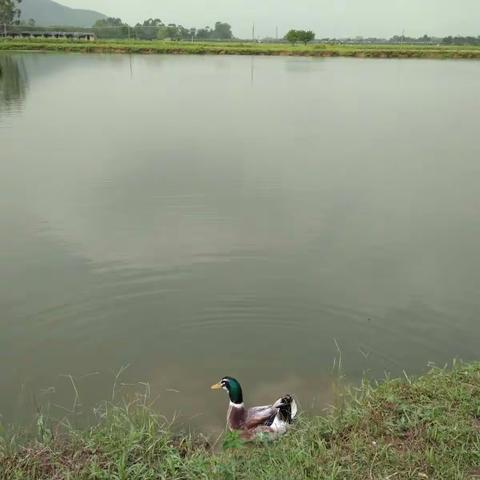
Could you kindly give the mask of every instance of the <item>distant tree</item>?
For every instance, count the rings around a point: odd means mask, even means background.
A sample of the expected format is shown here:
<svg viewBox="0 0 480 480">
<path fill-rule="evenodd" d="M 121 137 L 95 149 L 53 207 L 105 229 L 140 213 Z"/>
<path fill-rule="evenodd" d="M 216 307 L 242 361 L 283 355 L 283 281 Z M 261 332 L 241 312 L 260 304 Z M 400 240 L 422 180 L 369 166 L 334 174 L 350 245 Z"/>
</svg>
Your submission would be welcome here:
<svg viewBox="0 0 480 480">
<path fill-rule="evenodd" d="M 152 40 L 158 38 L 158 34 L 159 30 L 164 24 L 160 19 L 156 18 L 156 19 L 151 18 L 146 20 L 141 24 L 138 22 L 134 29 L 135 35 L 136 38 L 144 40 Z"/>
<path fill-rule="evenodd" d="M 204 40 L 211 38 L 211 31 L 209 26 L 207 26 L 203 28 L 197 30 L 197 34 L 196 35 L 197 39 Z"/>
<path fill-rule="evenodd" d="M 233 38 L 231 27 L 228 23 L 216 22 L 215 25 L 214 29 L 211 33 L 211 37 L 215 39 L 221 39 L 228 40 Z"/>
<path fill-rule="evenodd" d="M 0 24 L 13 24 L 18 23 L 20 17 L 21 11 L 19 7 L 19 3 L 21 3 L 21 0 L 0 0 Z"/>
<path fill-rule="evenodd" d="M 169 38 L 172 40 L 179 40 L 180 36 L 179 34 L 179 30 L 176 24 L 170 23 L 167 27 L 167 38 Z"/>
<path fill-rule="evenodd" d="M 98 38 L 104 39 L 117 38 L 128 38 L 130 31 L 130 27 L 126 24 L 119 18 L 110 17 L 105 19 L 101 19 L 96 22 L 93 27 Z"/>
<path fill-rule="evenodd" d="M 302 42 L 306 45 L 310 42 L 314 40 L 315 36 L 314 32 L 310 31 L 300 30 L 294 30 L 292 29 L 286 34 L 285 39 L 291 43 L 296 45 L 296 42 Z"/>
<path fill-rule="evenodd" d="M 15 23 L 20 26 L 24 26 L 32 28 L 35 27 L 36 23 L 37 22 L 33 19 L 31 18 L 27 20 L 20 20 Z"/>
<path fill-rule="evenodd" d="M 181 25 L 180 25 L 178 26 L 177 27 L 177 39 L 185 40 L 191 38 L 190 31 L 190 29 L 186 28 Z"/>
<path fill-rule="evenodd" d="M 127 25 L 125 24 L 124 24 L 120 18 L 108 17 L 109 18 L 97 20 L 93 26 L 95 28 L 116 27 L 121 27 Z"/>
<path fill-rule="evenodd" d="M 289 42 L 294 45 L 299 41 L 298 31 L 292 29 L 285 35 L 285 39 Z"/>
<path fill-rule="evenodd" d="M 158 27 L 163 26 L 163 22 L 160 19 L 156 18 L 156 19 L 151 18 L 149 19 L 144 21 L 142 26 L 149 27 Z"/>
<path fill-rule="evenodd" d="M 164 40 L 168 38 L 168 27 L 167 27 L 164 25 L 160 27 L 159 28 L 157 32 L 157 39 L 162 40 Z"/>
<path fill-rule="evenodd" d="M 315 39 L 315 35 L 314 32 L 310 31 L 301 30 L 297 31 L 298 39 L 298 40 L 302 42 L 306 45 Z"/>
<path fill-rule="evenodd" d="M 160 27 L 157 34 L 157 39 L 164 40 L 168 39 L 173 40 L 177 40 L 181 39 L 184 34 L 185 29 L 181 26 L 176 25 L 171 23 L 166 26 L 164 25 Z"/>
</svg>

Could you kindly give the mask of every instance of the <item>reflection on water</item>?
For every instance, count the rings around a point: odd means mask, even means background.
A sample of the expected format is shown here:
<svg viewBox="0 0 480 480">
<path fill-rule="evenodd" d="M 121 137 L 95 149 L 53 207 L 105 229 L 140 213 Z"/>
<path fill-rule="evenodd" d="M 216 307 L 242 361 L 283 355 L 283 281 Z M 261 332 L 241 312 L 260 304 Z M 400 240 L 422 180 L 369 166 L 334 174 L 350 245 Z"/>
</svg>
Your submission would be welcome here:
<svg viewBox="0 0 480 480">
<path fill-rule="evenodd" d="M 23 104 L 26 94 L 28 82 L 27 81 L 27 74 L 22 57 L 16 57 L 9 55 L 0 54 L 0 113 L 3 111 L 8 111 L 12 109 L 18 110 Z"/>
<path fill-rule="evenodd" d="M 74 398 L 69 373 L 77 380 L 82 410 L 111 397 L 115 373 L 129 363 L 118 384 L 118 392 L 144 391 L 147 382 L 159 411 L 203 427 L 222 427 L 226 400 L 210 392 L 209 385 L 228 374 L 240 377 L 250 403 L 265 403 L 291 390 L 306 408 L 317 410 L 332 400 L 332 366 L 340 348 L 347 378 L 356 380 L 366 371 L 378 377 L 384 372 L 421 371 L 431 360 L 442 364 L 454 357 L 476 358 L 479 339 L 480 225 L 478 221 L 480 144 L 475 141 L 479 102 L 477 82 L 480 64 L 471 62 L 326 60 L 251 58 L 31 54 L 10 57 L 29 77 L 28 109 L 14 112 L 12 128 L 0 130 L 2 161 L 0 216 L 0 365 L 0 412 L 6 419 L 30 414 L 32 395 L 71 410 Z"/>
</svg>

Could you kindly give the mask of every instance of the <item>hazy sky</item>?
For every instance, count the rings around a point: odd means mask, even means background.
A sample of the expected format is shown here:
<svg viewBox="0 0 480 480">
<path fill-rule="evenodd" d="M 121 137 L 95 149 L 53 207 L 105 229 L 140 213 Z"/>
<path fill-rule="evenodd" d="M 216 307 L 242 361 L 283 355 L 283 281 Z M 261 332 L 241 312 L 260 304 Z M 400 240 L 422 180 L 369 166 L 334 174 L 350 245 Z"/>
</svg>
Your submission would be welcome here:
<svg viewBox="0 0 480 480">
<path fill-rule="evenodd" d="M 480 35 L 480 0 L 56 0 L 71 7 L 94 9 L 111 16 L 118 16 L 130 23 L 135 23 L 149 17 L 158 17 L 165 22 L 182 24 L 186 27 L 212 25 L 217 19 L 231 23 L 235 36 L 250 37 L 253 21 L 259 37 L 275 35 L 275 29 L 277 25 L 281 36 L 290 28 L 306 28 L 314 30 L 318 37 L 367 36 L 389 36 L 402 33 L 403 28 L 408 36 L 460 34 Z"/>
</svg>

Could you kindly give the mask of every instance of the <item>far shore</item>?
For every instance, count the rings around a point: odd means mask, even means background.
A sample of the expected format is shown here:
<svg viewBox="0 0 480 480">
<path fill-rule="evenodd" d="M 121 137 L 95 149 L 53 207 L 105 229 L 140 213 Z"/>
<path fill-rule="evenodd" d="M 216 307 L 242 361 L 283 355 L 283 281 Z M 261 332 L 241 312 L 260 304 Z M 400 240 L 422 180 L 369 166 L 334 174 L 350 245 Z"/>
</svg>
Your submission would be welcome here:
<svg viewBox="0 0 480 480">
<path fill-rule="evenodd" d="M 458 59 L 480 59 L 480 46 L 467 46 L 397 45 L 388 44 L 382 45 L 347 45 L 329 44 L 293 45 L 278 43 L 252 43 L 226 42 L 196 43 L 164 41 L 112 40 L 80 41 L 39 39 L 25 40 L 0 40 L 0 51 L 35 51 L 58 52 L 97 53 L 152 54 L 242 55 L 287 56 L 318 57 L 388 58 Z"/>
</svg>

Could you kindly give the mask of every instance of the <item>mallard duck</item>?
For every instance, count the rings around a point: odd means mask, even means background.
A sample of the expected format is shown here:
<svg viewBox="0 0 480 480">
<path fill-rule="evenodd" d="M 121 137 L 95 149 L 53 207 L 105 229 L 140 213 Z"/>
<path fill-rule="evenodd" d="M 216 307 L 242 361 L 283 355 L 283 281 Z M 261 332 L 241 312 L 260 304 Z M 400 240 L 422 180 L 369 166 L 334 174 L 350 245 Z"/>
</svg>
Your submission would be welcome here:
<svg viewBox="0 0 480 480">
<path fill-rule="evenodd" d="M 227 425 L 230 431 L 239 433 L 244 440 L 253 440 L 257 438 L 267 437 L 273 439 L 286 432 L 295 417 L 297 413 L 297 405 L 292 395 L 285 395 L 276 401 L 273 405 L 248 408 L 244 406 L 242 389 L 239 382 L 234 378 L 226 376 L 219 383 L 212 385 L 211 389 L 223 389 L 228 392 L 230 401 L 227 416 Z"/>
</svg>

